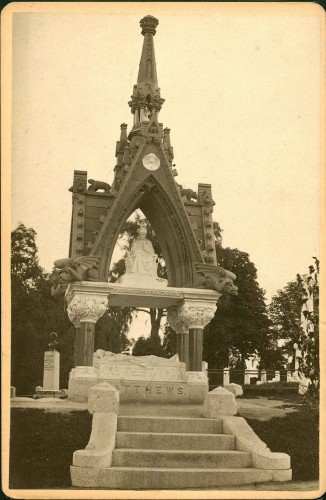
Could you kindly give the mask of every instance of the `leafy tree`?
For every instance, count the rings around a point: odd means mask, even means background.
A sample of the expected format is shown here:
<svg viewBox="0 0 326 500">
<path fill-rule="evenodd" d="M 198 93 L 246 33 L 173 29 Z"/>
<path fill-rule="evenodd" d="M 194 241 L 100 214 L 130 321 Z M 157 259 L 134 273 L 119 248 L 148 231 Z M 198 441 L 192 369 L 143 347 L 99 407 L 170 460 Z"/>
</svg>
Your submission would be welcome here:
<svg viewBox="0 0 326 500">
<path fill-rule="evenodd" d="M 301 288 L 302 297 L 301 298 L 301 336 L 298 345 L 301 350 L 301 357 L 299 361 L 299 371 L 311 381 L 309 391 L 316 400 L 319 396 L 320 380 L 319 345 L 319 260 L 314 256 L 315 265 L 309 266 L 309 274 L 302 276 L 297 276 L 298 283 Z"/>
<path fill-rule="evenodd" d="M 163 345 L 164 348 L 168 358 L 169 358 L 176 354 L 177 350 L 177 335 L 170 325 L 166 322 L 164 330 Z"/>
<path fill-rule="evenodd" d="M 272 341 L 270 329 L 270 324 L 264 299 L 264 292 L 259 286 L 257 279 L 257 271 L 248 254 L 237 249 L 223 248 L 220 240 L 216 246 L 218 265 L 236 274 L 237 278 L 236 282 L 239 292 L 237 296 L 222 296 L 218 301 L 215 315 L 211 322 L 206 326 L 204 334 L 203 359 L 207 361 L 210 368 L 223 368 L 229 366 L 236 368 L 244 368 L 246 357 L 255 354 L 262 355 L 271 345 Z"/>
<path fill-rule="evenodd" d="M 49 332 L 54 331 L 58 334 L 59 340 L 58 350 L 60 351 L 63 345 L 70 344 L 72 349 L 73 339 L 70 334 L 68 343 L 66 336 L 70 323 L 68 317 L 64 312 L 63 301 L 59 302 L 53 299 L 50 294 L 50 275 L 45 273 L 39 265 L 36 242 L 36 232 L 31 228 L 26 228 L 22 223 L 16 228 L 11 235 L 11 274 L 12 296 L 11 310 L 12 324 L 11 351 L 12 383 L 17 389 L 17 393 L 33 393 L 37 385 L 42 385 L 43 379 L 43 358 L 49 339 Z M 65 376 L 67 359 L 71 355 L 68 348 L 61 360 L 63 368 L 61 372 L 63 377 Z"/>
<path fill-rule="evenodd" d="M 269 315 L 272 321 L 273 329 L 273 334 L 275 339 L 286 339 L 289 347 L 293 350 L 293 344 L 298 343 L 301 335 L 300 319 L 301 313 L 301 307 L 302 293 L 300 284 L 297 280 L 289 282 L 283 289 L 277 291 L 277 292 L 272 298 L 269 308 Z"/>
<path fill-rule="evenodd" d="M 155 340 L 150 336 L 146 338 L 142 336 L 137 339 L 132 351 L 132 355 L 136 356 L 153 355 L 166 358 L 167 354 L 164 348 L 159 341 Z"/>
<path fill-rule="evenodd" d="M 96 325 L 95 336 L 95 350 L 101 349 L 115 353 L 120 353 L 131 345 L 131 341 L 128 339 L 126 334 L 128 325 L 132 318 L 132 313 L 130 308 L 126 308 L 110 307 L 106 313 L 99 319 Z"/>
</svg>

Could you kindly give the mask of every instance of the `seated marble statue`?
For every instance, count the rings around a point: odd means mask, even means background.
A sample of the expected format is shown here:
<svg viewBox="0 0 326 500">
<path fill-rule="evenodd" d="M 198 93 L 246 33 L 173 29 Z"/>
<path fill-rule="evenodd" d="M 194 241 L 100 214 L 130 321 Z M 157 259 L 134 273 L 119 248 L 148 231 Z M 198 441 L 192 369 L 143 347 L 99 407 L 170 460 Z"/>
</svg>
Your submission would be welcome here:
<svg viewBox="0 0 326 500">
<path fill-rule="evenodd" d="M 157 255 L 154 250 L 153 246 L 150 240 L 146 237 L 147 233 L 146 227 L 142 226 L 137 230 L 138 236 L 132 243 L 130 252 L 128 254 L 126 261 L 126 272 L 132 274 L 139 274 L 157 277 Z"/>
</svg>

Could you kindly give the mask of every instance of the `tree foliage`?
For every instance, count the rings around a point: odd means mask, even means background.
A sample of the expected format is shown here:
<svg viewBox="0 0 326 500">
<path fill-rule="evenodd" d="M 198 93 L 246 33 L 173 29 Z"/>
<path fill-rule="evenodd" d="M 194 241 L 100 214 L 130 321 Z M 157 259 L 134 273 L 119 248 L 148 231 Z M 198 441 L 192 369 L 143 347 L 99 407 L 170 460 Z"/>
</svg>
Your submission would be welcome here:
<svg viewBox="0 0 326 500">
<path fill-rule="evenodd" d="M 58 351 L 64 351 L 61 357 L 62 377 L 67 376 L 66 364 L 70 365 L 68 358 L 72 356 L 73 350 L 73 341 L 72 334 L 69 330 L 71 324 L 67 316 L 64 312 L 63 301 L 55 301 L 50 294 L 50 275 L 45 273 L 39 265 L 35 231 L 21 224 L 11 233 L 11 276 L 12 296 L 11 309 L 12 325 L 11 348 L 12 383 L 16 388 L 18 393 L 34 393 L 36 385 L 43 385 L 43 357 L 49 341 L 49 333 L 54 330 L 59 337 Z"/>
<path fill-rule="evenodd" d="M 248 254 L 237 249 L 224 248 L 220 245 L 216 245 L 218 265 L 234 273 L 237 277 L 236 281 L 239 291 L 237 296 L 223 296 L 218 300 L 215 316 L 206 328 L 204 334 L 203 359 L 207 361 L 210 368 L 223 368 L 228 366 L 232 367 L 243 368 L 245 360 L 248 356 L 256 354 L 260 355 L 271 347 L 271 341 L 270 322 L 268 318 L 266 306 L 264 300 L 264 292 L 259 286 L 257 279 L 257 271 Z"/>
<path fill-rule="evenodd" d="M 318 398 L 320 383 L 319 341 L 319 261 L 315 256 L 315 265 L 309 266 L 309 274 L 303 276 L 297 275 L 298 284 L 300 285 L 302 294 L 301 299 L 301 336 L 298 345 L 301 350 L 301 357 L 299 361 L 299 371 L 310 380 L 310 391 L 315 398 Z"/>
</svg>

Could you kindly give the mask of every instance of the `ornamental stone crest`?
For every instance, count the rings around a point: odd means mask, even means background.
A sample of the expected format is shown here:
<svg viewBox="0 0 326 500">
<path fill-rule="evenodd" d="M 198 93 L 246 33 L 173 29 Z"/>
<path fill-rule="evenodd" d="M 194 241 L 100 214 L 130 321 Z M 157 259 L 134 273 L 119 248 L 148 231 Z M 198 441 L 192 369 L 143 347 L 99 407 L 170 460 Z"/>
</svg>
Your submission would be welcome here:
<svg viewBox="0 0 326 500">
<path fill-rule="evenodd" d="M 209 304 L 202 301 L 196 301 L 192 302 L 186 302 L 178 308 L 178 317 L 181 322 L 185 324 L 189 328 L 204 328 L 211 320 L 214 317 L 216 309 L 216 303 Z"/>
<path fill-rule="evenodd" d="M 70 320 L 75 326 L 79 326 L 80 322 L 85 322 L 96 323 L 100 317 L 104 314 L 107 309 L 108 303 L 108 298 L 100 294 L 84 295 L 75 294 L 69 303 L 67 307 L 67 312 Z"/>
</svg>

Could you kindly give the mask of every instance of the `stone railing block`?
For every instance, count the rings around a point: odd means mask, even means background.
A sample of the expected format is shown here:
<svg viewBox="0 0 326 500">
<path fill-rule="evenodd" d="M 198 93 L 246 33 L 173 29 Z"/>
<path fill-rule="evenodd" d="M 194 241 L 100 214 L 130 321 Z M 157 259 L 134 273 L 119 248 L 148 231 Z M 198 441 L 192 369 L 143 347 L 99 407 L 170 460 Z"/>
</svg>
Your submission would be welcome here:
<svg viewBox="0 0 326 500">
<path fill-rule="evenodd" d="M 225 383 L 224 388 L 229 391 L 237 397 L 238 396 L 242 396 L 243 394 L 243 390 L 241 385 L 233 383 L 229 383 L 231 384 L 226 384 Z"/>
<path fill-rule="evenodd" d="M 88 411 L 91 413 L 112 413 L 117 415 L 119 410 L 119 391 L 107 382 L 102 382 L 91 388 L 89 392 L 88 405 Z"/>
<path fill-rule="evenodd" d="M 203 417 L 208 418 L 219 418 L 226 415 L 235 415 L 237 412 L 237 407 L 235 399 L 235 395 L 230 392 L 222 387 L 219 387 L 206 394 L 204 402 L 203 411 Z"/>
<path fill-rule="evenodd" d="M 117 415 L 119 411 L 119 391 L 105 381 L 91 388 L 89 392 L 88 409 L 90 413 L 93 413 L 93 417 L 91 435 L 88 443 L 85 449 L 75 451 L 73 455 L 73 466 L 93 468 L 94 467 L 110 467 L 112 463 L 112 454 L 115 447 L 117 428 Z"/>
<path fill-rule="evenodd" d="M 252 459 L 252 466 L 259 469 L 276 470 L 290 470 L 290 456 L 283 453 L 273 453 L 261 439 L 259 438 L 248 424 L 244 418 L 231 416 L 223 416 L 223 434 L 232 434 L 236 436 L 236 449 L 242 451 L 250 452 Z"/>
</svg>

